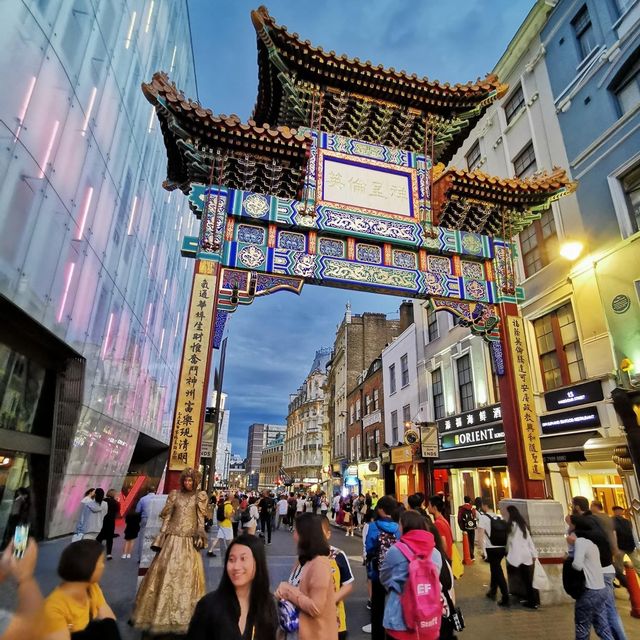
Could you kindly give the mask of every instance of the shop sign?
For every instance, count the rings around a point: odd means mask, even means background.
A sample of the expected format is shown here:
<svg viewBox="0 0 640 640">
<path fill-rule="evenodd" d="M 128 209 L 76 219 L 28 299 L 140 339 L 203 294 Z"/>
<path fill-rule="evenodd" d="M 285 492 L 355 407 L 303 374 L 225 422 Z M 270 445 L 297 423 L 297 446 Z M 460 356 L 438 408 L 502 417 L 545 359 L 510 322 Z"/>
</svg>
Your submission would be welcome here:
<svg viewBox="0 0 640 640">
<path fill-rule="evenodd" d="M 518 411 L 520 418 L 521 435 L 523 442 L 526 461 L 528 478 L 532 480 L 544 480 L 543 460 L 534 403 L 533 392 L 529 362 L 530 362 L 522 318 L 516 316 L 506 316 L 512 360 L 514 367 L 514 373 Z"/>
<path fill-rule="evenodd" d="M 354 476 L 347 476 L 344 482 L 345 486 L 355 486 L 359 485 L 358 478 Z"/>
<path fill-rule="evenodd" d="M 172 432 L 169 471 L 180 471 L 187 467 L 198 468 L 198 443 L 199 433 L 205 408 L 206 384 L 206 373 L 211 355 L 212 326 L 214 321 L 214 299 L 217 286 L 217 264 L 207 261 L 201 261 L 198 266 L 198 273 L 194 274 L 193 286 L 187 322 L 186 336 L 180 372 L 177 400 Z"/>
<path fill-rule="evenodd" d="M 201 445 L 200 456 L 200 458 L 212 458 L 213 444 L 212 442 L 205 442 L 203 441 Z"/>
<path fill-rule="evenodd" d="M 434 425 L 420 426 L 421 453 L 423 458 L 439 458 L 438 428 Z"/>
<path fill-rule="evenodd" d="M 348 476 L 358 476 L 358 466 L 356 465 L 350 465 L 347 469 L 345 475 Z"/>
<path fill-rule="evenodd" d="M 598 402 L 604 399 L 601 381 L 597 380 L 561 389 L 548 392 L 544 394 L 546 409 L 549 411 L 554 411 L 571 407 Z"/>
<path fill-rule="evenodd" d="M 382 464 L 390 464 L 391 462 L 391 452 L 389 451 L 384 451 L 380 453 L 380 459 Z"/>
<path fill-rule="evenodd" d="M 540 417 L 540 424 L 543 433 L 547 434 L 594 428 L 601 426 L 598 410 L 596 406 L 575 410 L 566 411 L 545 415 Z"/>
<path fill-rule="evenodd" d="M 305 478 L 301 481 L 304 483 L 311 484 L 316 484 L 320 482 L 321 482 L 321 480 L 316 478 Z"/>
<path fill-rule="evenodd" d="M 363 417 L 363 428 L 366 428 L 374 424 L 380 423 L 382 420 L 382 416 L 381 411 L 379 408 L 375 411 Z"/>
<path fill-rule="evenodd" d="M 391 449 L 391 463 L 395 464 L 399 464 L 403 463 L 412 462 L 413 458 L 413 451 L 412 447 L 408 446 L 404 446 Z"/>
<path fill-rule="evenodd" d="M 491 424 L 502 420 L 501 409 L 500 403 L 482 408 L 462 413 L 458 415 L 436 421 L 437 429 L 442 433 L 454 430 L 467 429 L 475 426 Z"/>
<path fill-rule="evenodd" d="M 484 427 L 477 427 L 473 429 L 464 431 L 441 434 L 441 447 L 444 449 L 450 449 L 462 447 L 470 447 L 504 441 L 504 431 L 502 425 Z"/>
</svg>

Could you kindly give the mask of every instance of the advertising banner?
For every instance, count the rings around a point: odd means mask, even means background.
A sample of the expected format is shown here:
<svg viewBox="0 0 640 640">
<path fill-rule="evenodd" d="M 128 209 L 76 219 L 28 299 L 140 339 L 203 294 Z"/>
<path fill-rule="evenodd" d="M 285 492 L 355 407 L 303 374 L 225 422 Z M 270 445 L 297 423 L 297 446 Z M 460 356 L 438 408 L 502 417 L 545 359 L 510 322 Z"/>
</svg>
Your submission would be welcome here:
<svg viewBox="0 0 640 640">
<path fill-rule="evenodd" d="M 198 438 L 206 402 L 206 380 L 211 352 L 212 327 L 215 320 L 214 308 L 217 285 L 217 264 L 207 261 L 201 261 L 198 265 L 198 271 L 194 276 L 179 382 L 176 407 L 173 426 L 169 464 L 169 471 L 180 471 L 187 467 L 197 468 L 199 463 Z"/>
<path fill-rule="evenodd" d="M 522 318 L 515 316 L 506 316 L 506 322 L 509 334 L 509 340 L 512 360 L 514 368 L 514 378 L 520 418 L 521 434 L 527 466 L 527 472 L 529 480 L 544 480 L 544 467 L 533 395 L 528 351 Z"/>
</svg>

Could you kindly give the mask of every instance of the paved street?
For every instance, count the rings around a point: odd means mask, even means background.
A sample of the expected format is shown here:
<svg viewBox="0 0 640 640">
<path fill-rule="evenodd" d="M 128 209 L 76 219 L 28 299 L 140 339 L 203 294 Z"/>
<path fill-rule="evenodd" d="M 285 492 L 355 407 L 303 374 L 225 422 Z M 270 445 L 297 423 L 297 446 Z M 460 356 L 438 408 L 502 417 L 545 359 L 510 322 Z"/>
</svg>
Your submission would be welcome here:
<svg viewBox="0 0 640 640">
<path fill-rule="evenodd" d="M 462 607 L 467 627 L 462 637 L 475 640 L 488 640 L 518 630 L 518 640 L 537 640 L 543 637 L 547 640 L 566 640 L 573 637 L 573 607 L 569 605 L 545 608 L 536 611 L 528 610 L 515 606 L 508 610 L 501 609 L 484 597 L 488 579 L 488 564 L 477 563 L 472 567 L 468 567 L 463 578 L 457 584 L 458 605 Z M 139 640 L 140 635 L 126 624 L 135 595 L 137 578 L 137 563 L 121 559 L 122 537 L 114 543 L 114 560 L 107 564 L 102 583 L 105 596 L 117 615 L 124 640 Z M 361 559 L 361 539 L 357 537 L 345 537 L 342 531 L 334 530 L 332 542 L 344 550 L 349 557 L 356 579 L 356 587 L 347 602 L 347 615 L 351 640 L 364 640 L 371 637 L 361 632 L 361 627 L 369 621 L 366 605 L 366 578 Z M 294 561 L 294 551 L 291 534 L 278 530 L 273 537 L 273 544 L 267 547 L 272 586 L 287 578 Z M 68 539 L 42 543 L 37 575 L 44 592 L 48 593 L 57 583 L 55 570 L 59 553 L 69 540 Z M 616 592 L 619 607 L 629 640 L 640 637 L 640 620 L 632 619 L 628 614 L 629 609 L 625 591 L 621 589 Z M 208 591 L 214 589 L 220 578 L 222 562 L 219 554 L 216 558 L 205 558 Z M 0 585 L 0 606 L 10 605 L 12 595 L 6 585 Z"/>
</svg>

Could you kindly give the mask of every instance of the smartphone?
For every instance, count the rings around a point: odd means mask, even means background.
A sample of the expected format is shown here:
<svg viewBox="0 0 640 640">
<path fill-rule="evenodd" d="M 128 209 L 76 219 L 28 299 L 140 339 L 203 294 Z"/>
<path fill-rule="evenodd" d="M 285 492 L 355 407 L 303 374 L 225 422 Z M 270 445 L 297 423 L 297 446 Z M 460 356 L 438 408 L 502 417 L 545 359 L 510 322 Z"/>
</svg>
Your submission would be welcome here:
<svg viewBox="0 0 640 640">
<path fill-rule="evenodd" d="M 23 557 L 27 547 L 29 532 L 29 524 L 23 524 L 21 525 L 17 525 L 14 533 L 13 542 L 13 556 L 19 560 Z"/>
</svg>

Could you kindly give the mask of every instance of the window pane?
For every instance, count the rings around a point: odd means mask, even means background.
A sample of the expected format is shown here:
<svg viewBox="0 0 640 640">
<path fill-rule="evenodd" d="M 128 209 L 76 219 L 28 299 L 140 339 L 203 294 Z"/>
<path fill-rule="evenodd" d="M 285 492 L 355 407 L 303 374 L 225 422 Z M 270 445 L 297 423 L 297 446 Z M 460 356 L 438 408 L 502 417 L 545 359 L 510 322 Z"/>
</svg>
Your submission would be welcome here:
<svg viewBox="0 0 640 640">
<path fill-rule="evenodd" d="M 553 335 L 552 324 L 550 315 L 548 315 L 535 321 L 534 326 L 537 342 L 538 351 L 540 355 L 555 350 L 555 340 Z"/>
<path fill-rule="evenodd" d="M 559 360 L 557 353 L 553 352 L 542 356 L 540 360 L 542 369 L 545 389 L 550 390 L 562 386 L 562 378 Z"/>
<path fill-rule="evenodd" d="M 565 353 L 567 358 L 567 362 L 571 383 L 586 379 L 586 373 L 584 366 L 581 350 L 579 343 L 576 342 L 565 347 Z"/>
<path fill-rule="evenodd" d="M 531 141 L 513 160 L 514 170 L 517 177 L 522 178 L 532 175 L 536 171 L 537 167 L 536 159 L 533 145 Z"/>
<path fill-rule="evenodd" d="M 466 156 L 467 166 L 469 171 L 473 171 L 479 164 L 481 159 L 481 155 L 479 141 L 476 141 L 469 151 Z"/>
<path fill-rule="evenodd" d="M 635 168 L 631 171 L 623 178 L 622 183 L 625 193 L 630 213 L 632 223 L 635 231 L 640 230 L 640 166 Z"/>
<path fill-rule="evenodd" d="M 519 111 L 524 104 L 524 97 L 521 84 L 512 94 L 507 101 L 504 106 L 505 115 L 507 123 L 511 122 L 513 118 Z"/>
</svg>

